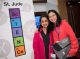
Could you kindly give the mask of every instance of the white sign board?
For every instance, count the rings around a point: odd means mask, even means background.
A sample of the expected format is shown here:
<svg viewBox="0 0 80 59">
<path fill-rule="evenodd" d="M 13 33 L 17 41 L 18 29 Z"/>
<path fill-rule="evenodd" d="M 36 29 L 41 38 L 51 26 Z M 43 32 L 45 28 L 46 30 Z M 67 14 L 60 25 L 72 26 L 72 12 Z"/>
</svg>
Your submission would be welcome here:
<svg viewBox="0 0 80 59">
<path fill-rule="evenodd" d="M 0 59 L 33 59 L 33 45 L 32 45 L 33 43 L 33 39 L 34 33 L 36 29 L 34 18 L 34 16 L 33 5 L 32 0 L 0 0 Z"/>
</svg>

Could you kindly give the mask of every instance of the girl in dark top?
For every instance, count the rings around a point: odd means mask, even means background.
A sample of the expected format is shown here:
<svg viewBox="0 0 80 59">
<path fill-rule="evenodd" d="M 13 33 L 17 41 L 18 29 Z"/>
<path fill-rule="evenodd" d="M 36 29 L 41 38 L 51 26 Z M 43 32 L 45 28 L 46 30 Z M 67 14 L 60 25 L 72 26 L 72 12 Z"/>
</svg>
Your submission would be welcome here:
<svg viewBox="0 0 80 59">
<path fill-rule="evenodd" d="M 34 54 L 34 59 L 49 59 L 49 46 L 50 38 L 49 31 L 50 33 L 48 26 L 49 28 L 49 20 L 47 15 L 43 15 L 42 17 L 41 15 L 40 23 L 40 27 L 38 31 L 36 32 L 35 32 L 33 40 L 33 44 Z"/>
</svg>

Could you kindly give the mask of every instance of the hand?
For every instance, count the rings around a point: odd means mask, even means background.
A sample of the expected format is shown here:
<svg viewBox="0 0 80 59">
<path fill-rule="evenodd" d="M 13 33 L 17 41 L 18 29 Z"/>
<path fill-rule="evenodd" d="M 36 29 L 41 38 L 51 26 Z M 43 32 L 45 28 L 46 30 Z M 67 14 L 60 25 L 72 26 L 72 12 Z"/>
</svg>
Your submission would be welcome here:
<svg viewBox="0 0 80 59">
<path fill-rule="evenodd" d="M 51 57 L 52 58 L 56 58 L 56 54 L 53 54 L 52 52 Z"/>
</svg>

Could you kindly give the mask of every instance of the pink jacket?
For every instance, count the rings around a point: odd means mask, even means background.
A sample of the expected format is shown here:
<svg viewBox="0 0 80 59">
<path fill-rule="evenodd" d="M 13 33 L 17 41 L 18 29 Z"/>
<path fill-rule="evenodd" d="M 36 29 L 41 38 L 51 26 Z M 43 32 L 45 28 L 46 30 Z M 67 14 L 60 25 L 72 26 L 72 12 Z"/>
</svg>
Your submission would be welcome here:
<svg viewBox="0 0 80 59">
<path fill-rule="evenodd" d="M 45 49 L 43 39 L 40 33 L 41 32 L 37 32 L 34 34 L 33 43 L 34 55 L 34 59 L 46 59 L 45 53 Z M 50 50 L 50 48 L 48 49 Z M 50 37 L 51 39 L 51 36 Z M 52 52 L 50 52 L 50 53 L 51 53 Z M 49 57 L 49 59 L 50 59 L 50 58 Z"/>
<path fill-rule="evenodd" d="M 69 36 L 71 43 L 71 48 L 68 54 L 69 56 L 73 56 L 76 55 L 77 52 L 79 47 L 78 45 L 78 41 L 71 27 L 67 22 L 66 20 L 62 20 L 59 28 L 57 26 L 56 28 L 56 32 L 54 29 L 53 34 L 54 44 L 58 41 L 59 41 L 68 36 Z M 60 32 L 59 30 L 60 33 L 58 38 L 58 33 L 57 32 L 60 27 Z"/>
</svg>

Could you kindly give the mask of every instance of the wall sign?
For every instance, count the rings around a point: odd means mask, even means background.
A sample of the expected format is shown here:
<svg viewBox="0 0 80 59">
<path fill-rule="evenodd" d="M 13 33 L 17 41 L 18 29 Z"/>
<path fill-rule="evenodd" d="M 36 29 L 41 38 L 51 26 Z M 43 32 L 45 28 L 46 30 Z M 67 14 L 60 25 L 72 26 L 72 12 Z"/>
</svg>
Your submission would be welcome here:
<svg viewBox="0 0 80 59">
<path fill-rule="evenodd" d="M 16 58 L 17 57 L 23 55 L 25 55 L 26 54 L 25 47 L 23 34 L 22 27 L 21 18 L 20 13 L 20 9 L 18 8 L 10 8 L 9 10 L 10 20 L 12 32 L 13 38 L 14 47 L 15 53 Z"/>
</svg>

